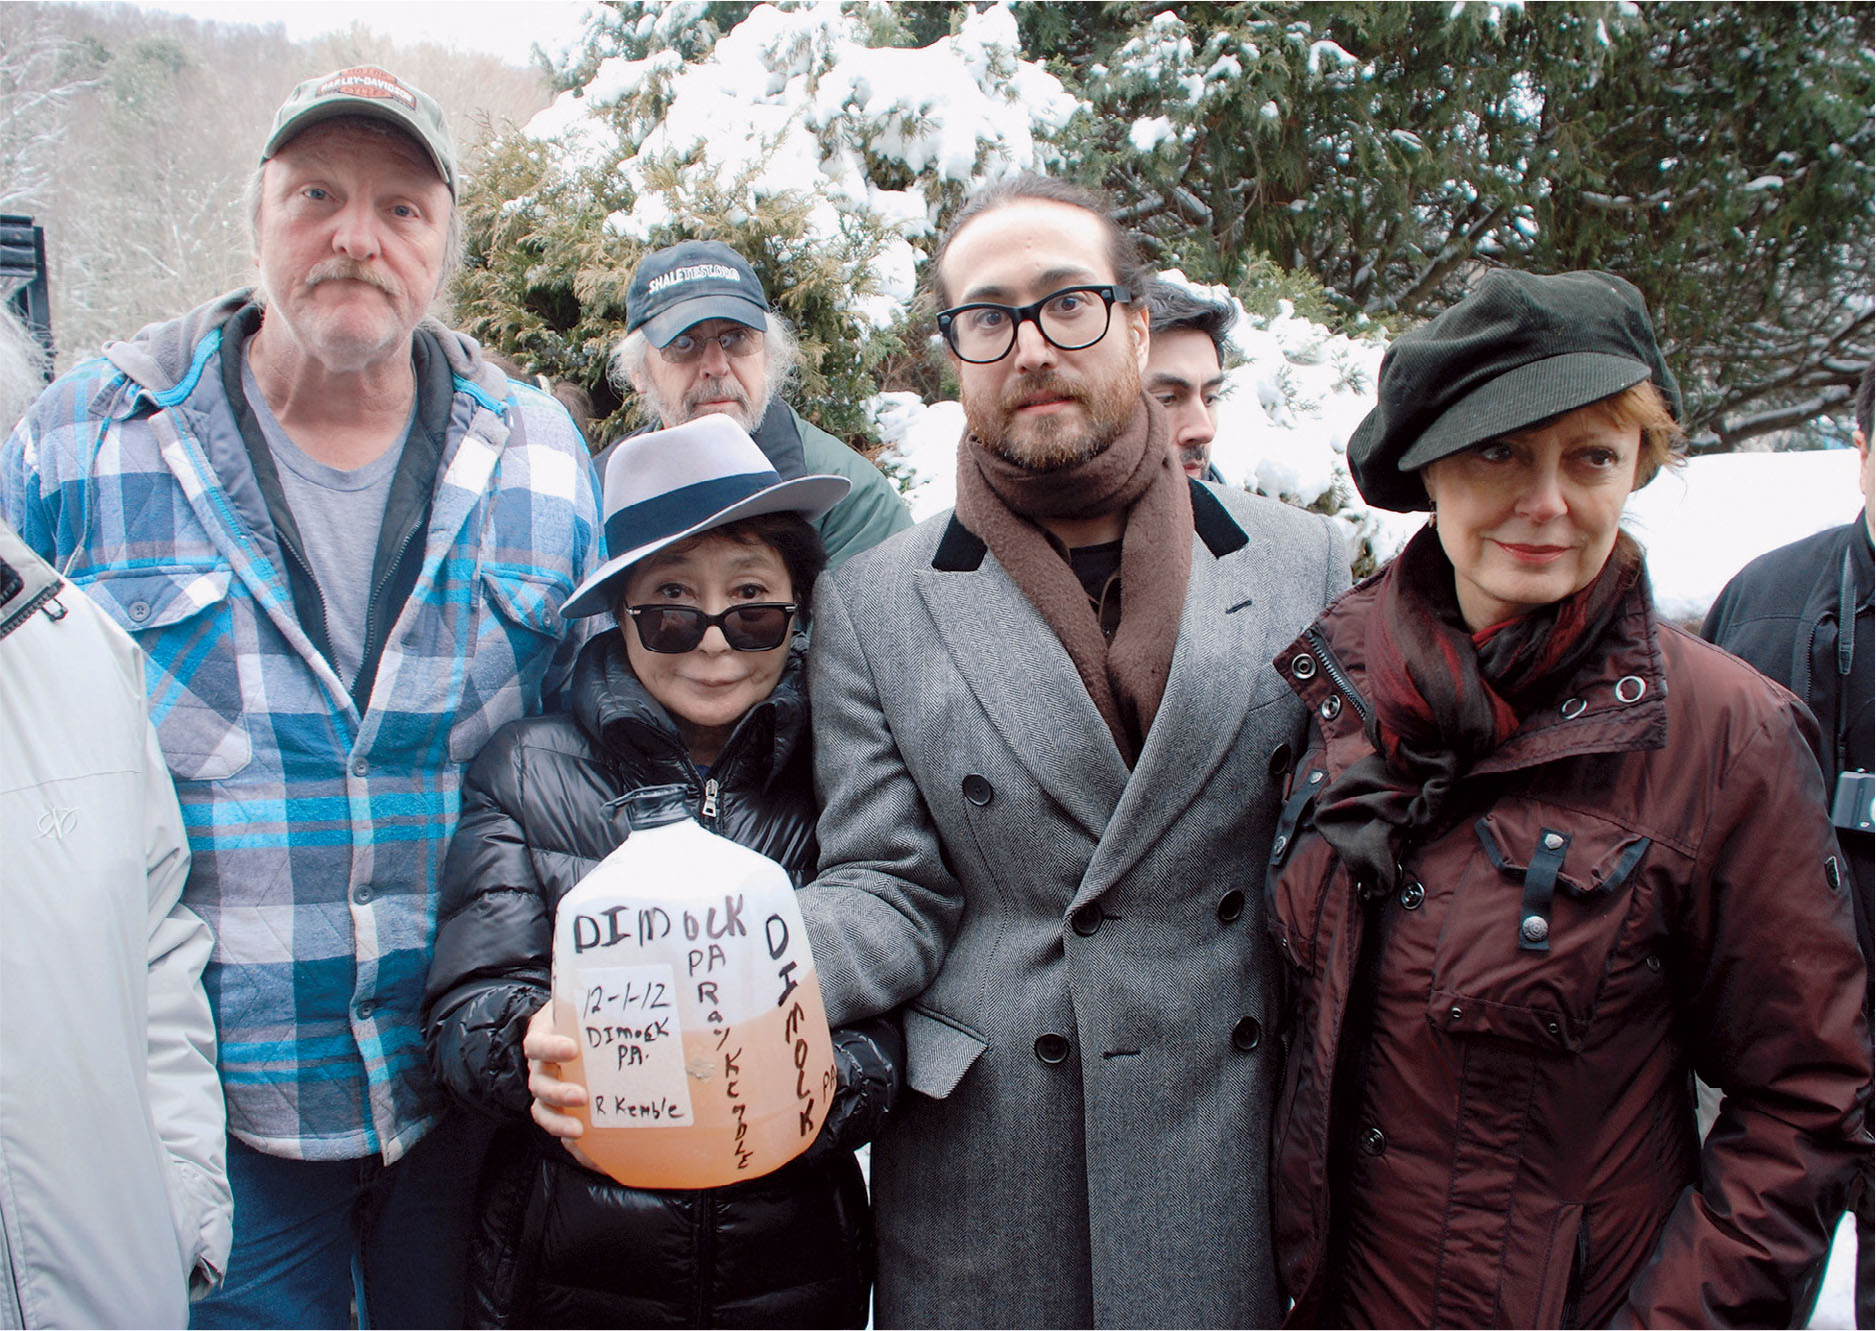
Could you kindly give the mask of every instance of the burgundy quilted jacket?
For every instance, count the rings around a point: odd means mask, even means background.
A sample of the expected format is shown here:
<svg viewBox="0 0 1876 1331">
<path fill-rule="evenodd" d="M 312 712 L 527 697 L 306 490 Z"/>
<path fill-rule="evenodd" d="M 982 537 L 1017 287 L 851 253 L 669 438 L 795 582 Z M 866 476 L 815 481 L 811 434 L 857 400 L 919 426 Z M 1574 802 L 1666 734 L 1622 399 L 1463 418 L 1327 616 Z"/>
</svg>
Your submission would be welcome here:
<svg viewBox="0 0 1876 1331">
<path fill-rule="evenodd" d="M 1463 777 L 1437 828 L 1405 856 L 1393 890 L 1361 890 L 1310 823 L 1313 794 L 1368 751 L 1361 614 L 1376 583 L 1356 587 L 1277 662 L 1316 719 L 1309 749 L 1294 766 L 1267 879 L 1270 926 L 1288 967 L 1289 1059 L 1272 1142 L 1274 1230 L 1280 1272 L 1297 1326 L 1788 1326 L 1797 1285 L 1827 1246 L 1860 1150 L 1871 1060 L 1847 890 L 1806 734 L 1813 723 L 1788 693 L 1722 652 L 1654 619 L 1643 581 L 1599 652 L 1501 748 Z M 1693 1074 L 1726 1092 L 1723 1111 L 1703 1146 L 1695 1131 Z"/>
</svg>

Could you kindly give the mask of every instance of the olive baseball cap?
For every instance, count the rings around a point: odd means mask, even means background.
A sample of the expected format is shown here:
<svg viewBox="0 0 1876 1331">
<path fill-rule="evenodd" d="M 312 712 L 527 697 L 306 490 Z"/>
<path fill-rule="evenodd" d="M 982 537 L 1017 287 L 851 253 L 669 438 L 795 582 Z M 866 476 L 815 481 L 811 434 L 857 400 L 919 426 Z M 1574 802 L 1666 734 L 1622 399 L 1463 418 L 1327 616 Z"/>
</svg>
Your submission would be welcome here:
<svg viewBox="0 0 1876 1331">
<path fill-rule="evenodd" d="M 626 332 L 643 328 L 648 341 L 659 349 L 693 325 L 714 318 L 727 319 L 758 330 L 765 329 L 769 302 L 757 276 L 747 260 L 727 245 L 714 241 L 686 241 L 649 253 L 635 269 L 626 296 Z"/>
<path fill-rule="evenodd" d="M 1682 410 L 1680 389 L 1662 354 L 1641 294 L 1627 281 L 1608 273 L 1584 271 L 1544 276 L 1496 268 L 1471 293 L 1425 325 L 1396 339 L 1382 360 L 1376 405 L 1358 425 L 1348 444 L 1349 467 L 1361 496 L 1374 507 L 1403 512 L 1428 509 L 1429 501 L 1416 471 L 1434 461 L 1602 400 L 1647 380 L 1656 383 L 1676 421 Z"/>
<path fill-rule="evenodd" d="M 442 111 L 436 100 L 379 66 L 354 66 L 299 83 L 277 111 L 259 161 L 266 163 L 290 140 L 317 123 L 339 116 L 363 116 L 383 120 L 405 131 L 425 148 L 455 200 L 458 186 L 455 146 Z"/>
</svg>

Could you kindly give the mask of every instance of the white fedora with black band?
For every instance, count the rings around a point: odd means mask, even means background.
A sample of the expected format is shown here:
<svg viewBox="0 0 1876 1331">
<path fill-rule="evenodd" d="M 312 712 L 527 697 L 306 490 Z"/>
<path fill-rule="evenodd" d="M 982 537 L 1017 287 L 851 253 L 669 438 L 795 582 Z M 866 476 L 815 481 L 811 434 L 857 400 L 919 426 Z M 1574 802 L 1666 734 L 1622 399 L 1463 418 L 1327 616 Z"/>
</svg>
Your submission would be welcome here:
<svg viewBox="0 0 1876 1331">
<path fill-rule="evenodd" d="M 713 413 L 676 427 L 632 436 L 618 443 L 609 460 L 603 482 L 606 549 L 615 552 L 560 608 L 563 618 L 584 617 L 612 610 L 612 582 L 635 563 L 680 540 L 755 515 L 792 511 L 814 522 L 847 495 L 851 482 L 845 477 L 817 474 L 784 481 L 745 430 L 728 416 Z"/>
</svg>

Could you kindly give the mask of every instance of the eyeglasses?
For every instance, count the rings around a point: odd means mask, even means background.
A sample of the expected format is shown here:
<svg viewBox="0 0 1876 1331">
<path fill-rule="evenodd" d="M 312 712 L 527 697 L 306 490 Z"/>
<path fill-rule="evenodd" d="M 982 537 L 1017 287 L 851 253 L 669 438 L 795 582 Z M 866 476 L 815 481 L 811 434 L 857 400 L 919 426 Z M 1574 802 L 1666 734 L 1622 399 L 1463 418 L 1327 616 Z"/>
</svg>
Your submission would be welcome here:
<svg viewBox="0 0 1876 1331">
<path fill-rule="evenodd" d="M 958 359 L 970 363 L 992 363 L 1006 357 L 1014 346 L 1022 321 L 1033 321 L 1046 341 L 1060 350 L 1071 351 L 1086 348 L 1101 340 L 1109 328 L 1113 304 L 1130 302 L 1132 295 L 1123 285 L 1098 285 L 1063 288 L 1023 308 L 989 303 L 970 303 L 939 312 L 936 317 L 942 334 Z"/>
<path fill-rule="evenodd" d="M 711 343 L 718 345 L 727 357 L 744 358 L 758 354 L 764 346 L 764 335 L 760 330 L 739 327 L 715 335 L 698 337 L 688 333 L 680 333 L 658 351 L 668 363 L 683 364 L 691 362 L 703 355 Z"/>
<path fill-rule="evenodd" d="M 787 638 L 791 621 L 797 609 L 796 603 L 746 603 L 735 605 L 713 616 L 694 606 L 656 603 L 624 607 L 625 613 L 634 620 L 639 640 L 647 651 L 665 654 L 682 654 L 698 648 L 710 626 L 719 627 L 730 648 L 740 651 L 769 651 L 779 646 Z"/>
</svg>

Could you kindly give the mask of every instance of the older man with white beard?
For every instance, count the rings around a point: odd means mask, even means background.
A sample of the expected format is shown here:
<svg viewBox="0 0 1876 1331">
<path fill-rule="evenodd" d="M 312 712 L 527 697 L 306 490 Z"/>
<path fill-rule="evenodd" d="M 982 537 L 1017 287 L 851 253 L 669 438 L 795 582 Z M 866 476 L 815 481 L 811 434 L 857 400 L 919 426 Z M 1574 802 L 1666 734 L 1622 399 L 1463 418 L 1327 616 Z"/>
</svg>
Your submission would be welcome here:
<svg viewBox="0 0 1876 1331">
<path fill-rule="evenodd" d="M 910 515 L 892 483 L 864 457 L 793 410 L 779 395 L 798 366 L 799 352 L 789 324 L 772 310 L 755 271 L 740 254 L 718 241 L 686 241 L 651 253 L 638 264 L 627 292 L 627 333 L 615 353 L 614 378 L 638 394 L 649 428 L 672 427 L 716 411 L 730 416 L 750 434 L 785 481 L 806 474 L 838 474 L 851 480 L 849 495 L 816 523 L 832 566 L 911 525 Z"/>
<path fill-rule="evenodd" d="M 1166 414 L 1141 386 L 1148 353 L 1147 270 L 1097 198 L 1065 183 L 1029 176 L 994 186 L 964 205 L 931 266 L 932 292 L 970 426 L 959 449 L 957 507 L 828 575 L 819 586 L 811 674 L 822 856 L 819 877 L 800 896 L 832 1022 L 903 1008 L 910 1090 L 873 1146 L 880 1326 L 1271 1326 L 1282 1317 L 1270 1244 L 1265 1160 L 1280 1062 L 1275 1029 L 1278 973 L 1265 928 L 1261 883 L 1286 770 L 1303 737 L 1303 712 L 1268 662 L 1349 580 L 1343 543 L 1333 523 L 1273 501 L 1189 481 L 1169 448 Z"/>
<path fill-rule="evenodd" d="M 260 289 L 238 291 L 109 347 L 50 387 L 0 451 L 0 500 L 26 543 L 102 606 L 145 652 L 152 714 L 194 857 L 182 899 L 215 933 L 204 981 L 218 1031 L 236 1217 L 224 1288 L 193 1310 L 194 1326 L 343 1326 L 433 1326 L 460 1325 L 468 1217 L 484 1127 L 447 1105 L 426 1064 L 418 1017 L 435 929 L 437 871 L 456 822 L 464 768 L 493 731 L 557 694 L 583 639 L 560 619 L 558 606 L 601 562 L 598 490 L 583 443 L 559 404 L 486 365 L 475 342 L 426 317 L 459 247 L 457 154 L 438 103 L 385 69 L 357 66 L 300 84 L 274 116 L 250 195 Z"/>
</svg>

